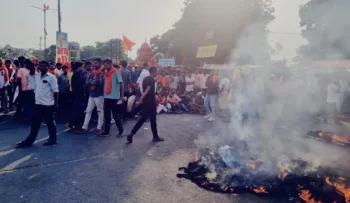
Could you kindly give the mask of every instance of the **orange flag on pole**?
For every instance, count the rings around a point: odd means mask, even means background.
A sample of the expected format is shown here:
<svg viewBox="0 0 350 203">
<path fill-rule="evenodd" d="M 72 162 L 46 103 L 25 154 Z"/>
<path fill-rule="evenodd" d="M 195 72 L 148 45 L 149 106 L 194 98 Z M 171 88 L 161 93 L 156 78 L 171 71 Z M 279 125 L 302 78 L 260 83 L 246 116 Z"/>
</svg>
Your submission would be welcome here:
<svg viewBox="0 0 350 203">
<path fill-rule="evenodd" d="M 132 48 L 136 43 L 133 42 L 123 35 L 123 44 L 124 50 L 126 50 L 130 51 Z"/>
</svg>

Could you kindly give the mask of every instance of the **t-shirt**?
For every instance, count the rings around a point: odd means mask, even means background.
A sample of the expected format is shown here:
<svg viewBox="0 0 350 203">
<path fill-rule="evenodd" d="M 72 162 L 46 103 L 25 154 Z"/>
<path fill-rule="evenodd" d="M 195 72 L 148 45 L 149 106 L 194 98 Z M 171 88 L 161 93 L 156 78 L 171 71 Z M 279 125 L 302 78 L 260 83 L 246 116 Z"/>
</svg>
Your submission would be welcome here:
<svg viewBox="0 0 350 203">
<path fill-rule="evenodd" d="M 143 101 L 143 105 L 145 105 L 147 107 L 154 107 L 156 106 L 155 91 L 155 83 L 156 83 L 155 79 L 151 76 L 148 76 L 144 78 L 142 85 L 143 90 L 146 90 L 148 86 L 149 88 L 150 86 L 150 91 L 148 93 L 144 98 Z"/>
<path fill-rule="evenodd" d="M 190 92 L 194 91 L 194 85 L 195 79 L 192 77 L 186 77 L 185 79 L 186 85 L 186 89 L 184 89 L 188 92 Z M 192 84 L 187 84 L 187 83 L 191 83 Z"/>
<path fill-rule="evenodd" d="M 124 92 L 128 92 L 129 90 L 129 85 L 131 82 L 131 73 L 128 69 L 124 68 L 122 68 L 121 71 L 121 75 L 123 80 L 124 86 Z"/>
<path fill-rule="evenodd" d="M 227 95 L 228 93 L 229 95 L 230 87 L 230 81 L 229 79 L 225 77 L 226 78 L 223 78 L 220 82 L 219 86 L 220 90 L 223 89 L 222 93 Z"/>
<path fill-rule="evenodd" d="M 195 80 L 195 85 L 194 83 L 195 87 L 200 87 L 200 74 L 193 74 L 193 76 L 192 76 Z"/>
<path fill-rule="evenodd" d="M 147 69 L 143 69 L 137 81 L 137 85 L 138 84 L 140 88 L 140 92 L 143 93 L 143 82 L 144 78 L 150 75 L 149 71 Z"/>
<path fill-rule="evenodd" d="M 170 88 L 171 89 L 176 89 L 178 88 L 179 80 L 179 76 L 176 75 L 176 76 L 171 75 L 169 76 L 168 77 Z"/>
<path fill-rule="evenodd" d="M 17 78 L 21 78 L 21 84 L 22 90 L 27 90 L 27 85 L 28 87 L 27 80 L 27 75 L 29 74 L 29 70 L 25 68 L 20 68 L 17 74 Z"/>
<path fill-rule="evenodd" d="M 170 103 L 176 103 L 181 102 L 181 98 L 179 98 L 175 93 L 172 97 L 169 95 L 168 94 L 167 101 Z"/>
<path fill-rule="evenodd" d="M 201 89 L 205 89 L 206 88 L 206 84 L 205 84 L 208 77 L 208 75 L 206 75 L 200 74 L 200 87 Z"/>
<path fill-rule="evenodd" d="M 214 79 L 214 75 L 213 77 L 208 78 L 206 82 L 207 90 L 207 94 L 217 94 L 218 92 L 218 83 L 217 79 Z"/>
<path fill-rule="evenodd" d="M 119 71 L 116 71 L 113 73 L 112 84 L 111 90 L 110 94 L 106 94 L 106 92 L 104 89 L 104 98 L 111 99 L 120 99 L 121 94 L 120 90 L 121 84 L 123 81 L 122 77 Z M 106 88 L 107 79 L 105 77 L 104 88 Z"/>
</svg>

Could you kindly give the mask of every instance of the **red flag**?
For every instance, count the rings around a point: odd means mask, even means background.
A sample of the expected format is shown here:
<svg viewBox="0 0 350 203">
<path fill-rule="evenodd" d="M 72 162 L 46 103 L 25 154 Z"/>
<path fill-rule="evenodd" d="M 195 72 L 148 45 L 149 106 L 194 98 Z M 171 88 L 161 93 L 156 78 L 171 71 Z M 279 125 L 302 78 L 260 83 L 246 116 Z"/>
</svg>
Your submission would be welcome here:
<svg viewBox="0 0 350 203">
<path fill-rule="evenodd" d="M 123 44 L 124 50 L 126 50 L 130 51 L 132 48 L 136 43 L 133 42 L 123 35 Z"/>
</svg>

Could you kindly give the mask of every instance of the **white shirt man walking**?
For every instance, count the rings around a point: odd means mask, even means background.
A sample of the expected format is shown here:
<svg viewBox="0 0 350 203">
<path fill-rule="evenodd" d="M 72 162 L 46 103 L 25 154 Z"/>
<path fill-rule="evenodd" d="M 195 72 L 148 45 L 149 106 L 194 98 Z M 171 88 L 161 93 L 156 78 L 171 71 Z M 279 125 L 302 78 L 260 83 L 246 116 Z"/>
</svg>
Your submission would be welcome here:
<svg viewBox="0 0 350 203">
<path fill-rule="evenodd" d="M 56 145 L 56 125 L 54 119 L 54 110 L 57 105 L 58 97 L 58 87 L 57 78 L 52 74 L 48 72 L 49 63 L 46 61 L 41 61 L 39 64 L 40 73 L 36 73 L 35 78 L 36 85 L 35 92 L 35 104 L 33 120 L 30 133 L 28 137 L 23 141 L 17 143 L 17 147 L 31 147 L 35 141 L 41 125 L 42 120 L 43 116 L 48 127 L 49 137 L 48 141 L 44 143 L 44 146 Z"/>
</svg>

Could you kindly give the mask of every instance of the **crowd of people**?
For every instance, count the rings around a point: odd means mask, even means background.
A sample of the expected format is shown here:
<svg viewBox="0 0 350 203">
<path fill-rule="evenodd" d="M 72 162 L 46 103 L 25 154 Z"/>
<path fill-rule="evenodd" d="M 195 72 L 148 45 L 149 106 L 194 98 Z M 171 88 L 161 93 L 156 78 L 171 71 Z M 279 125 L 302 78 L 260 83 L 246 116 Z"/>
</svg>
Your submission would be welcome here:
<svg viewBox="0 0 350 203">
<path fill-rule="evenodd" d="M 189 113 L 205 115 L 205 120 L 215 121 L 217 95 L 221 95 L 220 101 L 227 101 L 221 107 L 227 106 L 228 96 L 230 89 L 230 82 L 229 78 L 224 78 L 219 82 L 216 72 L 198 71 L 192 71 L 186 68 L 161 68 L 149 67 L 146 62 L 142 67 L 129 65 L 124 59 L 118 64 L 113 64 L 112 60 L 97 58 L 87 61 L 78 61 L 63 65 L 59 63 L 26 59 L 25 57 L 19 57 L 17 61 L 6 60 L 4 66 L 0 59 L 0 91 L 1 111 L 5 114 L 15 110 L 15 119 L 24 120 L 31 122 L 31 131 L 27 139 L 19 143 L 18 146 L 30 146 L 34 143 L 43 119 L 48 127 L 50 137 L 46 145 L 52 145 L 56 143 L 56 131 L 55 120 L 65 121 L 67 129 L 77 134 L 84 134 L 89 132 L 89 126 L 91 118 L 97 118 L 97 126 L 93 133 L 99 136 L 110 136 L 111 123 L 115 123 L 119 131 L 116 137 L 122 137 L 126 134 L 122 124 L 131 119 L 138 118 L 138 122 L 127 137 L 128 142 L 132 144 L 132 137 L 147 119 L 150 119 L 154 141 L 164 141 L 157 133 L 156 115 L 163 113 L 177 114 L 182 113 Z"/>
</svg>

